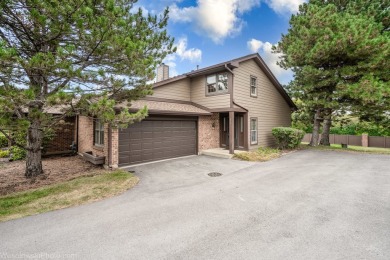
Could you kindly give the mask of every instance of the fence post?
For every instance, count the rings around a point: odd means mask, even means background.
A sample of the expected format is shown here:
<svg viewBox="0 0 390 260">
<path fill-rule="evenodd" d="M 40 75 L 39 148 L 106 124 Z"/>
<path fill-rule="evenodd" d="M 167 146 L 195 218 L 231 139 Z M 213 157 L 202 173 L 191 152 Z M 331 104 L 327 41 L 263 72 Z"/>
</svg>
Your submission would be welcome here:
<svg viewBox="0 0 390 260">
<path fill-rule="evenodd" d="M 364 147 L 368 147 L 369 143 L 368 145 L 368 134 L 362 134 L 361 139 L 362 137 L 362 146 Z"/>
</svg>

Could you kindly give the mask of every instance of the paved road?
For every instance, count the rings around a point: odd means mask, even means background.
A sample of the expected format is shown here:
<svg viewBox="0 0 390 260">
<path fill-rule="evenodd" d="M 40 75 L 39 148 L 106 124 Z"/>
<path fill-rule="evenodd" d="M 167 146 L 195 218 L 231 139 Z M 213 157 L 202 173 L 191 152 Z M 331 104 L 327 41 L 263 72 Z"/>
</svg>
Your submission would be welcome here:
<svg viewBox="0 0 390 260">
<path fill-rule="evenodd" d="M 337 152 L 315 151 L 299 151 L 268 163 L 252 163 L 202 156 L 186 158 L 136 167 L 134 172 L 141 177 L 140 185 L 120 196 L 100 202 L 25 218 L 0 224 L 0 257 L 49 257 L 81 259 L 390 259 L 390 156 Z M 220 171 L 224 176 L 214 178 L 208 177 L 207 172 Z"/>
</svg>

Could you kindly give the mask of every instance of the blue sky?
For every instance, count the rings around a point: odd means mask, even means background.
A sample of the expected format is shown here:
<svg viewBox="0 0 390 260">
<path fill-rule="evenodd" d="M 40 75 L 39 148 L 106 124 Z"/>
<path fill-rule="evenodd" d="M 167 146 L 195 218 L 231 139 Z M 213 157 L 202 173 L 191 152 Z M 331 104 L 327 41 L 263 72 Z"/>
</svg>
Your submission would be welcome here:
<svg viewBox="0 0 390 260">
<path fill-rule="evenodd" d="M 282 84 L 287 84 L 293 77 L 292 72 L 281 69 L 276 63 L 279 57 L 271 52 L 271 47 L 279 41 L 282 33 L 287 33 L 289 17 L 297 11 L 299 5 L 305 0 L 141 0 L 135 5 L 152 14 L 160 14 L 165 7 L 170 7 L 170 17 L 168 27 L 168 33 L 175 38 L 175 43 L 177 47 L 177 53 L 166 58 L 165 63 L 170 66 L 170 76 L 174 76 L 194 70 L 198 64 L 200 68 L 249 54 L 257 52 L 261 55 L 274 74 Z"/>
</svg>

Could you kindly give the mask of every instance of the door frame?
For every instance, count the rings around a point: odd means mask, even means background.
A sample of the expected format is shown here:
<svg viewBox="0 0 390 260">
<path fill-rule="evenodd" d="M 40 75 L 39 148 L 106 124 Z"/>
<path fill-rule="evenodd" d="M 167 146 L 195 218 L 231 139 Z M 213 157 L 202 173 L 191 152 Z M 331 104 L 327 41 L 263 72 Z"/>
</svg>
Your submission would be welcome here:
<svg viewBox="0 0 390 260">
<path fill-rule="evenodd" d="M 229 149 L 229 131 L 230 133 L 229 124 L 229 114 L 227 113 L 220 113 L 220 129 L 219 133 L 220 145 L 221 148 Z M 224 121 L 225 117 L 226 119 L 225 124 L 226 122 L 227 133 L 224 132 Z M 226 135 L 225 139 L 224 140 L 223 136 Z M 225 143 L 222 141 L 225 140 Z"/>
<path fill-rule="evenodd" d="M 220 113 L 220 129 L 219 133 L 220 139 L 220 147 L 222 148 L 229 149 L 229 139 L 230 133 L 229 118 L 229 114 L 230 113 L 226 112 L 224 113 Z M 242 139 L 243 146 L 236 146 L 236 142 L 234 142 L 235 144 L 235 149 L 238 150 L 247 150 L 249 149 L 248 142 L 249 132 L 248 123 L 249 125 L 248 117 L 248 113 L 235 112 L 234 115 L 234 134 L 238 133 L 238 123 L 236 119 L 240 116 L 244 117 L 243 118 L 244 128 L 243 141 Z M 227 133 L 224 133 L 223 128 L 224 118 L 226 118 L 226 121 L 225 121 L 227 129 Z M 224 140 L 223 135 L 226 135 Z"/>
<path fill-rule="evenodd" d="M 235 140 L 234 142 L 235 146 L 234 148 L 238 150 L 243 149 L 245 149 L 245 125 L 244 114 L 239 113 L 235 113 L 234 120 L 234 125 L 235 129 L 234 132 L 235 136 Z M 241 133 L 241 123 L 242 123 L 242 138 L 240 137 Z M 242 142 L 242 146 L 238 145 Z M 242 122 L 241 122 L 241 118 L 242 118 Z"/>
</svg>

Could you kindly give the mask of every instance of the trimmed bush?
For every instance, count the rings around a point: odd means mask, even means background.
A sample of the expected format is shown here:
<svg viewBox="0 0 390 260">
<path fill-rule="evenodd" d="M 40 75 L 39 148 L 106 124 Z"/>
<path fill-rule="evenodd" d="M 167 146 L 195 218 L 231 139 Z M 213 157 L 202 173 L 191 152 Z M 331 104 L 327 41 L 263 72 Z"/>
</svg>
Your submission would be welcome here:
<svg viewBox="0 0 390 260">
<path fill-rule="evenodd" d="M 8 158 L 10 153 L 9 152 L 8 150 L 0 150 L 0 158 Z"/>
<path fill-rule="evenodd" d="M 0 133 L 0 148 L 4 148 L 8 146 L 8 140 L 5 136 Z"/>
<path fill-rule="evenodd" d="M 21 148 L 15 145 L 10 147 L 10 153 L 11 155 L 10 160 L 14 161 L 19 160 L 25 159 L 27 154 L 26 150 Z M 19 130 L 19 131 L 12 133 L 12 137 L 15 141 L 17 143 L 22 145 L 26 145 L 27 144 L 26 140 L 26 136 L 27 134 L 26 130 Z M 44 129 L 44 133 L 42 145 L 44 148 L 47 147 L 51 140 L 54 138 L 55 134 L 54 130 L 50 129 Z M 45 153 L 45 149 L 43 149 L 42 151 L 43 155 Z"/>
<path fill-rule="evenodd" d="M 25 158 L 26 156 L 26 150 L 23 149 L 17 146 L 12 146 L 10 150 L 11 155 L 10 160 L 14 161 L 19 160 L 21 160 Z"/>
<path fill-rule="evenodd" d="M 281 149 L 293 149 L 297 147 L 301 142 L 305 134 L 305 132 L 301 130 L 293 128 L 287 127 L 277 127 L 272 129 L 272 134 L 276 140 L 278 148 Z"/>
</svg>

